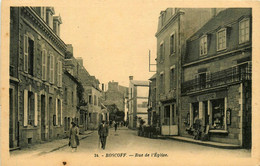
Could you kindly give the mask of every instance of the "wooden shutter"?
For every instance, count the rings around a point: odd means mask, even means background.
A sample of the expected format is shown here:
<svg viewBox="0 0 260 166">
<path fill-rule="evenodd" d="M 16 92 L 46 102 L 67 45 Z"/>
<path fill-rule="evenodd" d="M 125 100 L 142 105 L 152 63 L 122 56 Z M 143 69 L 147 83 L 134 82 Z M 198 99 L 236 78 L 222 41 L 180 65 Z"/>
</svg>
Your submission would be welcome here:
<svg viewBox="0 0 260 166">
<path fill-rule="evenodd" d="M 45 80 L 46 80 L 47 66 L 47 59 L 46 50 L 43 50 L 42 53 L 42 79 Z"/>
<path fill-rule="evenodd" d="M 38 124 L 38 100 L 37 96 L 38 98 L 37 93 L 33 94 L 35 95 L 34 98 L 35 96 L 34 101 L 34 117 L 35 115 L 34 120 L 34 125 L 37 126 Z"/>
<path fill-rule="evenodd" d="M 62 111 L 63 113 L 62 106 L 62 98 L 60 101 L 60 110 L 61 108 L 60 113 L 61 113 L 60 117 L 61 121 L 60 120 L 62 126 Z"/>
<path fill-rule="evenodd" d="M 27 126 L 28 122 L 28 90 L 25 89 L 24 92 L 24 126 Z"/>
<path fill-rule="evenodd" d="M 25 33 L 24 38 L 24 72 L 28 73 L 28 43 L 29 45 L 28 41 L 28 37 Z"/>
<path fill-rule="evenodd" d="M 58 123 L 58 99 L 56 97 L 56 106 L 55 113 L 56 117 L 55 121 L 56 121 L 55 125 L 59 124 Z"/>
</svg>

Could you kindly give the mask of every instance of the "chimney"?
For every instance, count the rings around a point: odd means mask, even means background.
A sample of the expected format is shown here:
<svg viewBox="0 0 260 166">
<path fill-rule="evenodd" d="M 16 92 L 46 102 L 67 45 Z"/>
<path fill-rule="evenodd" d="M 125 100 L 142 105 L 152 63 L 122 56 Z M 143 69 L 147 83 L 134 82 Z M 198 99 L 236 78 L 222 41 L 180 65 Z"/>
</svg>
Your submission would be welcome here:
<svg viewBox="0 0 260 166">
<path fill-rule="evenodd" d="M 216 8 L 212 8 L 211 11 L 212 17 L 215 17 L 216 15 Z"/>
<path fill-rule="evenodd" d="M 60 15 L 58 16 L 54 16 L 53 19 L 53 29 L 55 33 L 59 36 L 60 36 L 60 24 L 62 24 L 62 21 Z"/>
<path fill-rule="evenodd" d="M 129 76 L 129 80 L 133 80 L 133 76 Z"/>
<path fill-rule="evenodd" d="M 104 83 L 102 83 L 102 91 L 104 91 Z"/>
<path fill-rule="evenodd" d="M 83 66 L 83 61 L 82 57 L 77 57 L 76 59 L 81 66 Z"/>
</svg>

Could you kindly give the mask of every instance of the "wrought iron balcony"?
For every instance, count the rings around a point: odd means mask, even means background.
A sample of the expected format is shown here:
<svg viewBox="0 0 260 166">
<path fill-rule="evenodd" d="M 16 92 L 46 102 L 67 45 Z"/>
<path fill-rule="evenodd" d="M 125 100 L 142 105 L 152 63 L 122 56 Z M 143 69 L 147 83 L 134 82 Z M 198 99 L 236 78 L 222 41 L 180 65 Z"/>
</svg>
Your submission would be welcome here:
<svg viewBox="0 0 260 166">
<path fill-rule="evenodd" d="M 194 79 L 186 81 L 182 83 L 182 93 L 187 93 L 199 91 L 217 87 L 234 83 L 247 80 L 251 80 L 252 78 L 252 71 L 251 62 L 247 62 L 242 64 L 241 64 L 227 69 L 212 73 L 206 72 L 206 77 L 202 78 L 201 78 L 199 74 L 198 77 Z"/>
</svg>

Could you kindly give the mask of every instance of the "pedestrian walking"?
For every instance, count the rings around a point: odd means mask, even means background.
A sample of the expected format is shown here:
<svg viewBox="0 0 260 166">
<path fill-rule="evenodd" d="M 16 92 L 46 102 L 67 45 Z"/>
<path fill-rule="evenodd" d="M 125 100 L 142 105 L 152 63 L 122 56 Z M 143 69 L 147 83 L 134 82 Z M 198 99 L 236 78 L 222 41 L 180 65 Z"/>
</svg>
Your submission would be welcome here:
<svg viewBox="0 0 260 166">
<path fill-rule="evenodd" d="M 75 152 L 77 149 L 78 144 L 79 146 L 79 129 L 76 124 L 77 123 L 71 122 L 72 127 L 70 129 L 69 144 L 72 149 L 72 152 Z"/>
<path fill-rule="evenodd" d="M 108 135 L 109 129 L 107 125 L 104 120 L 103 120 L 98 129 L 98 132 L 102 148 L 104 150 L 106 146 L 106 139 Z"/>
<path fill-rule="evenodd" d="M 116 132 L 118 125 L 116 121 L 114 125 L 115 131 Z"/>
</svg>

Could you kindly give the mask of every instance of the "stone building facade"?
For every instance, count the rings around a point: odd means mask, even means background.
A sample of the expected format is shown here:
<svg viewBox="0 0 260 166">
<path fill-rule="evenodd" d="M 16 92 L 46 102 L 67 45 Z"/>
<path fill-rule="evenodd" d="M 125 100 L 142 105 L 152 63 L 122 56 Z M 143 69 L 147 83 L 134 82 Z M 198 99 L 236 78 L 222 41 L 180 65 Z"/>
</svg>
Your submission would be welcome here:
<svg viewBox="0 0 260 166">
<path fill-rule="evenodd" d="M 196 116 L 201 120 L 203 132 L 208 133 L 210 141 L 240 145 L 246 147 L 251 147 L 251 103 L 252 97 L 251 74 L 252 46 L 252 11 L 248 8 L 231 8 L 222 11 L 210 20 L 200 29 L 187 40 L 187 51 L 182 65 L 183 69 L 182 97 L 181 112 L 180 135 L 192 138 L 188 131 L 194 126 Z"/>
<path fill-rule="evenodd" d="M 181 99 L 181 75 L 182 71 L 181 64 L 182 58 L 185 52 L 186 42 L 185 44 L 186 39 L 202 26 L 214 15 L 221 10 L 214 10 L 207 8 L 194 9 L 190 8 L 168 8 L 164 11 L 161 11 L 160 16 L 158 22 L 158 27 L 157 31 L 155 35 L 157 39 L 157 56 L 156 61 L 157 65 L 156 76 L 156 113 L 160 118 L 159 122 L 161 127 L 161 135 L 179 135 L 179 121 L 180 123 L 179 115 Z"/>
<path fill-rule="evenodd" d="M 62 100 L 63 96 L 62 85 L 62 71 L 66 49 L 66 45 L 61 39 L 59 35 L 60 25 L 62 22 L 60 16 L 53 16 L 55 13 L 54 8 L 50 7 L 11 7 L 10 10 L 11 21 L 10 26 L 10 82 L 10 122 L 10 148 L 22 147 L 39 142 L 62 137 L 63 133 L 62 112 Z"/>
<path fill-rule="evenodd" d="M 125 98 L 128 97 L 128 88 L 120 85 L 119 86 L 118 82 L 111 81 L 108 83 L 108 87 L 107 91 L 104 92 L 104 104 L 107 105 L 116 104 L 119 110 L 124 112 L 125 111 L 125 107 L 126 103 L 125 102 Z"/>
</svg>

